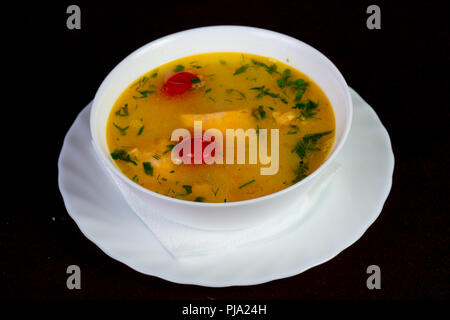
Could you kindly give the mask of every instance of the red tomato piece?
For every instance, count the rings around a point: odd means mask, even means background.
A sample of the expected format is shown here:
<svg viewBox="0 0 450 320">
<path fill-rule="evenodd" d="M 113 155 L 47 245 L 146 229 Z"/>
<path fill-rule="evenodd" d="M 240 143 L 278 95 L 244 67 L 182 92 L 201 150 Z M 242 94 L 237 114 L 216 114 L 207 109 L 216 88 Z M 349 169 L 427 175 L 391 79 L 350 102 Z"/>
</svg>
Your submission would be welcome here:
<svg viewBox="0 0 450 320">
<path fill-rule="evenodd" d="M 179 72 L 171 76 L 165 83 L 162 88 L 163 92 L 164 92 L 170 96 L 180 95 L 191 89 L 193 85 L 192 79 L 197 78 L 197 75 L 189 72 Z"/>
<path fill-rule="evenodd" d="M 193 137 L 189 137 L 191 138 L 185 140 L 182 144 L 190 144 L 190 152 L 188 156 L 191 160 L 191 164 L 194 164 L 194 151 L 195 153 L 194 147 L 194 143 L 197 139 Z M 213 141 L 206 141 L 202 140 L 202 147 L 201 151 L 202 159 L 202 164 L 206 163 L 204 157 L 203 159 L 204 150 L 206 147 L 214 141 L 214 139 L 211 140 Z M 210 156 L 214 157 L 215 155 L 215 150 L 213 150 Z M 180 157 L 183 157 L 183 150 L 180 150 L 180 154 L 179 152 Z M 179 144 L 182 146 L 181 144 L 183 140 L 180 138 Z"/>
</svg>

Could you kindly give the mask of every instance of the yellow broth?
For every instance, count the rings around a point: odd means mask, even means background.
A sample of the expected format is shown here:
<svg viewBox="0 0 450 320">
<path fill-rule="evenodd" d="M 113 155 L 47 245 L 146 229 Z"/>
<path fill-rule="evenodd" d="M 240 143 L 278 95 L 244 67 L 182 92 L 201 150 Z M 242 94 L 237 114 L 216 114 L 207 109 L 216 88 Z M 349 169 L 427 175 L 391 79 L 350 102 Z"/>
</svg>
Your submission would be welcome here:
<svg viewBox="0 0 450 320">
<path fill-rule="evenodd" d="M 184 200 L 208 202 L 231 202 L 256 198 L 282 190 L 301 180 L 319 167 L 326 159 L 334 142 L 335 118 L 329 101 L 322 89 L 306 75 L 286 64 L 275 59 L 244 53 L 207 53 L 182 58 L 168 63 L 148 72 L 129 86 L 117 100 L 110 113 L 107 125 L 107 139 L 108 147 L 117 167 L 131 180 L 149 190 L 171 197 Z M 223 132 L 225 150 L 225 129 L 244 128 L 267 129 L 270 138 L 270 129 L 279 129 L 279 171 L 273 175 L 260 175 L 260 168 L 269 165 L 255 164 L 225 164 L 200 165 L 174 164 L 171 160 L 171 149 L 178 142 L 170 141 L 172 132 L 178 128 L 185 128 L 192 131 L 194 120 L 203 120 L 203 129 L 216 128 Z M 167 79 L 178 72 L 190 72 L 197 76 L 191 90 L 176 96 L 169 96 L 161 90 Z"/>
</svg>

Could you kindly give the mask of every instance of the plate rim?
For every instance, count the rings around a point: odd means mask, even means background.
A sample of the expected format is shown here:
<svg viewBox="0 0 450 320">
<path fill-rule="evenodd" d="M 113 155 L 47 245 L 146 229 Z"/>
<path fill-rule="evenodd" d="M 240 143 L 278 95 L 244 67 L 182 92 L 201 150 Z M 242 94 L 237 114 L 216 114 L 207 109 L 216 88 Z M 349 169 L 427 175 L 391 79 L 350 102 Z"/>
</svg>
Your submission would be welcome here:
<svg viewBox="0 0 450 320">
<path fill-rule="evenodd" d="M 395 159 L 389 134 L 375 111 L 356 91 L 349 87 L 351 94 L 362 100 L 368 107 L 368 109 L 377 120 L 379 128 L 383 133 L 390 158 L 389 166 L 392 171 L 385 183 L 384 191 L 380 190 L 381 198 L 377 205 L 372 208 L 370 216 L 358 227 L 358 231 L 351 237 L 338 247 L 343 249 L 336 249 L 332 248 L 321 257 L 308 265 L 295 268 L 290 272 L 283 272 L 271 273 L 262 277 L 256 277 L 249 281 L 239 280 L 234 280 L 224 281 L 220 283 L 199 279 L 185 279 L 181 278 L 177 275 L 170 275 L 159 272 L 148 273 L 140 269 L 139 265 L 131 261 L 126 261 L 103 246 L 103 243 L 95 238 L 95 234 L 85 229 L 81 220 L 76 214 L 73 214 L 71 205 L 67 199 L 67 195 L 63 185 L 61 173 L 63 151 L 68 143 L 68 138 L 74 129 L 75 124 L 79 121 L 84 112 L 91 107 L 92 101 L 87 104 L 78 114 L 65 136 L 58 159 L 58 186 L 67 212 L 84 236 L 93 243 L 109 257 L 121 263 L 142 274 L 157 277 L 173 283 L 191 285 L 210 287 L 248 286 L 261 284 L 298 275 L 312 268 L 331 260 L 359 240 L 380 215 L 389 195 L 392 185 L 393 177 L 395 166 Z M 258 243 L 265 240 L 259 240 Z M 159 244 L 165 250 L 163 246 Z"/>
</svg>

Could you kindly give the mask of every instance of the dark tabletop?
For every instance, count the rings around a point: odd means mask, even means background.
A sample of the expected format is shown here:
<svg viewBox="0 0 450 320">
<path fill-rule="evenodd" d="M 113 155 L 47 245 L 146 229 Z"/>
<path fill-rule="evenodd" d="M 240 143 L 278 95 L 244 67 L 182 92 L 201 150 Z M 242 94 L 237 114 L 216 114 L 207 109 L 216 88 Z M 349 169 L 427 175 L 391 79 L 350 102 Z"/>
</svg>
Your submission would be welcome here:
<svg viewBox="0 0 450 320">
<path fill-rule="evenodd" d="M 185 299 L 218 300 L 224 299 L 263 300 L 381 300 L 448 299 L 450 295 L 448 168 L 449 80 L 448 59 L 449 50 L 448 10 L 439 3 L 422 2 L 420 6 L 398 1 L 351 2 L 347 1 L 218 1 L 169 1 L 123 2 L 120 6 L 111 2 L 97 3 L 78 1 L 81 11 L 81 30 L 68 30 L 66 9 L 72 2 L 65 1 L 54 5 L 17 6 L 3 13 L 2 39 L 12 44 L 2 49 L 8 59 L 6 67 L 12 67 L 11 90 L 2 92 L 10 101 L 1 120 L 13 123 L 13 130 L 3 131 L 3 140 L 12 145 L 2 152 L 8 177 L 2 198 L 12 205 L 3 208 L 1 218 L 1 269 L 2 297 L 10 299 L 65 300 L 162 300 Z M 206 25 L 245 25 L 274 30 L 302 40 L 325 54 L 338 67 L 350 85 L 374 108 L 390 135 L 395 157 L 395 165 L 392 190 L 379 217 L 358 241 L 331 260 L 299 275 L 259 285 L 223 288 L 210 288 L 172 283 L 158 278 L 144 275 L 109 257 L 83 235 L 66 211 L 57 184 L 57 161 L 64 137 L 77 115 L 93 98 L 98 87 L 110 70 L 132 51 L 153 40 L 175 32 Z M 66 267 L 75 264 L 82 269 L 82 290 L 67 290 Z M 381 8 L 381 30 L 369 30 L 366 26 L 367 6 L 375 3 Z M 373 264 L 381 268 L 382 290 L 368 290 L 366 267 Z"/>
</svg>

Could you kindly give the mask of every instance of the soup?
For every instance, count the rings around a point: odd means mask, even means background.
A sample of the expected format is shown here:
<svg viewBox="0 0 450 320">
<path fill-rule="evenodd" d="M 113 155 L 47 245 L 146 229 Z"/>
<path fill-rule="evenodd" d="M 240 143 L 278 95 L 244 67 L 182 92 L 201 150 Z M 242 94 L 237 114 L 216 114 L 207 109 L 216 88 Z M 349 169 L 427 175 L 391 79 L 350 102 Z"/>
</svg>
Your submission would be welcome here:
<svg viewBox="0 0 450 320">
<path fill-rule="evenodd" d="M 230 202 L 252 199 L 280 191 L 303 179 L 319 167 L 326 159 L 334 143 L 335 119 L 329 100 L 320 87 L 306 75 L 286 64 L 275 59 L 244 53 L 205 53 L 175 60 L 148 72 L 129 86 L 120 96 L 111 110 L 107 125 L 107 143 L 113 160 L 122 173 L 137 184 L 152 191 L 178 199 L 202 202 Z M 224 150 L 211 148 L 213 142 L 219 142 L 216 136 L 209 141 L 196 142 L 196 126 L 201 123 L 200 139 L 206 131 L 213 129 L 224 135 Z M 239 162 L 239 143 L 229 144 L 228 134 L 231 129 L 245 131 L 248 135 L 244 142 L 244 156 Z M 205 154 L 207 147 L 217 159 L 221 156 L 232 161 L 219 161 L 209 164 Z M 180 128 L 193 135 L 173 140 L 173 132 Z M 262 152 L 261 141 L 267 143 L 268 156 L 265 162 L 255 150 Z M 172 159 L 177 156 L 193 160 L 190 164 L 185 161 L 179 164 Z M 200 149 L 200 160 L 185 150 L 193 150 Z M 260 157 L 260 161 L 251 161 L 251 149 Z M 181 145 L 189 142 L 191 146 L 181 150 Z M 254 141 L 259 144 L 256 149 L 251 147 Z M 275 170 L 268 170 L 269 165 Z"/>
</svg>

